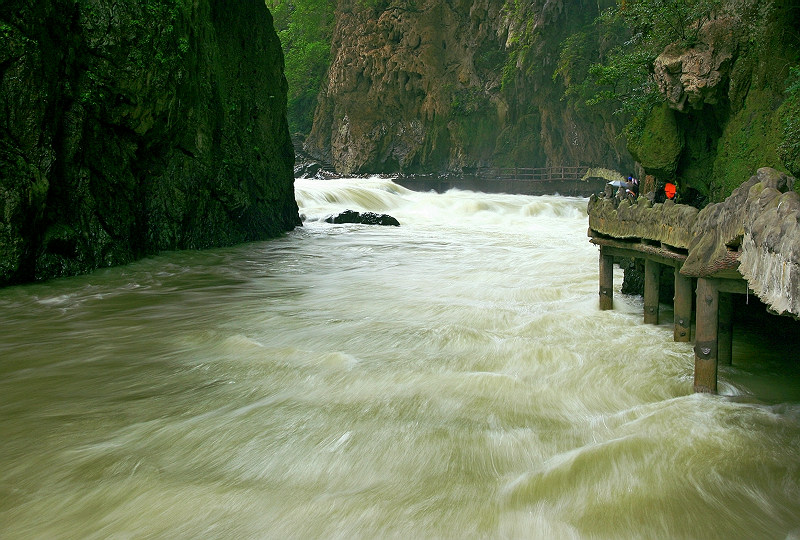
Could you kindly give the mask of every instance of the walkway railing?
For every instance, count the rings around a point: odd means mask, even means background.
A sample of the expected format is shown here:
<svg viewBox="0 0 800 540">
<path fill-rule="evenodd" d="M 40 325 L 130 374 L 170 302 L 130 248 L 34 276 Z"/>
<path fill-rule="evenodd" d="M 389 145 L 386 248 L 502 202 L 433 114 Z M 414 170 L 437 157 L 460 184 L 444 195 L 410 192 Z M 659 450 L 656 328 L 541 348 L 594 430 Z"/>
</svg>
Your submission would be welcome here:
<svg viewBox="0 0 800 540">
<path fill-rule="evenodd" d="M 588 170 L 589 166 L 562 166 L 558 167 L 524 168 L 517 167 L 501 168 L 496 167 L 490 168 L 481 168 L 476 170 L 476 175 L 487 180 L 511 180 L 535 182 L 572 181 L 581 180 Z"/>
</svg>

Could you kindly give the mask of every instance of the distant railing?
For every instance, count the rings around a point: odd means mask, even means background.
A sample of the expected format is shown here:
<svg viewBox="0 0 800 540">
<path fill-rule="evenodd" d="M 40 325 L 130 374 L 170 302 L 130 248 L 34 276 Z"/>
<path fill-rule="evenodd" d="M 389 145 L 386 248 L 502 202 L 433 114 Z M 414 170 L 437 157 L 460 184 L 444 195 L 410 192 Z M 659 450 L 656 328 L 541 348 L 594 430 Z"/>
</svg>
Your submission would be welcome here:
<svg viewBox="0 0 800 540">
<path fill-rule="evenodd" d="M 534 182 L 572 181 L 581 180 L 589 169 L 589 166 L 561 166 L 559 167 L 525 168 L 517 167 L 513 167 L 501 168 L 497 167 L 487 168 L 480 168 L 475 171 L 477 176 L 490 180 L 512 180 Z"/>
</svg>

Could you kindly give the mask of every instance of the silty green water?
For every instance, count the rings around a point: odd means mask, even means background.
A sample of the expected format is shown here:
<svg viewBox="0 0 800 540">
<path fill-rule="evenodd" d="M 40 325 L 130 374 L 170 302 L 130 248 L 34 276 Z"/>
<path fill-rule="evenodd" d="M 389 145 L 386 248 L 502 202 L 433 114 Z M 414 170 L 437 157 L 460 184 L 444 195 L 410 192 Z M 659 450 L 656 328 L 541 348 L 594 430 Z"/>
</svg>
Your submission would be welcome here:
<svg viewBox="0 0 800 540">
<path fill-rule="evenodd" d="M 673 343 L 670 324 L 643 326 L 640 299 L 616 294 L 614 312 L 597 310 L 597 251 L 586 238 L 586 199 L 475 194 L 470 192 L 413 193 L 381 178 L 331 181 L 297 180 L 296 193 L 306 225 L 278 240 L 202 252 L 170 253 L 87 276 L 0 290 L 0 538 L 60 538 L 800 538 L 800 371 L 791 347 L 738 333 L 733 367 L 721 370 L 721 396 L 692 395 L 692 344 Z M 318 218 L 346 208 L 390 213 L 403 224 L 400 228 L 326 224 Z"/>
</svg>

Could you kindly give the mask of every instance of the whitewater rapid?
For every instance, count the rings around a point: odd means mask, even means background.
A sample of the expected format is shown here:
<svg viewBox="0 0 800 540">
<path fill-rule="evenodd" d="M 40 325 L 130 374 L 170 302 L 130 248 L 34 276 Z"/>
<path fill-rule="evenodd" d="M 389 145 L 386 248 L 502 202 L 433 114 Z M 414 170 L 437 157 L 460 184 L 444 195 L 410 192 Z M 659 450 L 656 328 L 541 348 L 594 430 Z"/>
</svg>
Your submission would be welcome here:
<svg viewBox="0 0 800 540">
<path fill-rule="evenodd" d="M 385 178 L 296 181 L 296 195 L 305 224 L 281 239 L 207 251 L 165 253 L 124 267 L 101 270 L 90 275 L 0 290 L 0 538 L 462 538 L 799 538 L 800 527 L 800 376 L 793 350 L 778 343 L 738 342 L 733 367 L 721 372 L 722 397 L 692 394 L 692 344 L 673 342 L 667 307 L 664 325 L 643 325 L 641 299 L 615 293 L 615 310 L 598 311 L 597 249 L 587 241 L 586 199 L 486 194 L 454 190 L 443 194 L 412 192 Z M 322 219 L 345 209 L 391 214 L 402 226 L 332 225 Z"/>
</svg>

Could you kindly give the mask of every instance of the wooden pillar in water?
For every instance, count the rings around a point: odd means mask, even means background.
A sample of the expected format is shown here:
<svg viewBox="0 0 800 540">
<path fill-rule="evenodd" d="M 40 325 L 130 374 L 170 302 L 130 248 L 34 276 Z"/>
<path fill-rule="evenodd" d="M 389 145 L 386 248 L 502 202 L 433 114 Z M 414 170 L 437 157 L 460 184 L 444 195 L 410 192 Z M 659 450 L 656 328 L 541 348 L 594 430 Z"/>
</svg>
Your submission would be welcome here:
<svg viewBox="0 0 800 540">
<path fill-rule="evenodd" d="M 601 246 L 599 258 L 599 304 L 600 310 L 609 310 L 613 308 L 613 256 L 609 255 Z"/>
<path fill-rule="evenodd" d="M 660 264 L 655 261 L 646 258 L 645 263 L 644 305 L 644 322 L 647 324 L 658 324 L 659 312 L 659 296 L 660 274 Z"/>
<path fill-rule="evenodd" d="M 679 271 L 679 267 L 676 267 L 674 273 L 674 285 L 675 290 L 674 303 L 674 341 L 679 342 L 689 342 L 691 338 L 692 292 L 692 278 L 681 275 Z"/>
<path fill-rule="evenodd" d="M 694 392 L 717 393 L 718 334 L 718 321 L 719 295 L 717 287 L 713 280 L 698 277 L 697 284 L 697 314 L 695 350 Z"/>
<path fill-rule="evenodd" d="M 732 365 L 732 344 L 733 324 L 732 320 L 733 310 L 732 293 L 719 293 L 718 330 L 718 360 L 721 365 Z"/>
</svg>

